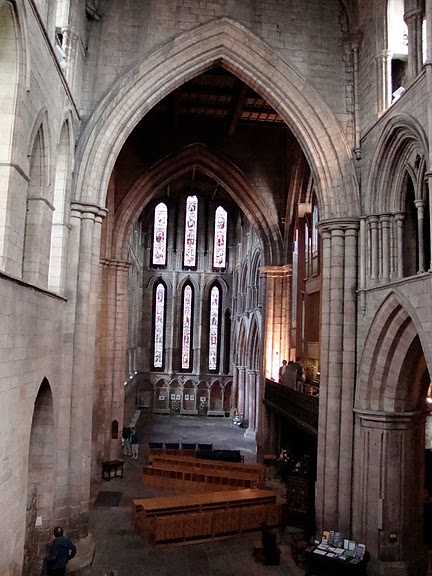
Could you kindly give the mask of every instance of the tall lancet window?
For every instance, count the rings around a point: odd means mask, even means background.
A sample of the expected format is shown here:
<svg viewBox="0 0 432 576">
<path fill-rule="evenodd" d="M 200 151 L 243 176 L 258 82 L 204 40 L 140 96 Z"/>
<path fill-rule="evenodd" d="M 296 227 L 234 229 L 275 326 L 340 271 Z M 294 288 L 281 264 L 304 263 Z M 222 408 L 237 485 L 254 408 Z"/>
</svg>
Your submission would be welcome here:
<svg viewBox="0 0 432 576">
<path fill-rule="evenodd" d="M 209 370 L 217 370 L 218 362 L 218 349 L 219 327 L 220 301 L 220 289 L 216 286 L 214 286 L 211 291 L 210 296 L 210 319 L 209 342 Z"/>
<path fill-rule="evenodd" d="M 166 266 L 166 249 L 167 245 L 166 241 L 167 237 L 168 210 L 166 204 L 160 203 L 155 207 L 154 224 L 153 247 L 152 264 L 156 266 Z"/>
<path fill-rule="evenodd" d="M 185 234 L 184 259 L 184 266 L 192 268 L 196 266 L 197 242 L 198 205 L 198 200 L 196 196 L 188 196 L 186 203 Z"/>
<path fill-rule="evenodd" d="M 213 267 L 222 269 L 226 267 L 226 251 L 227 229 L 227 212 L 220 205 L 215 212 L 215 225 L 214 242 L 213 263 Z"/>
<path fill-rule="evenodd" d="M 192 288 L 189 284 L 185 286 L 183 293 L 183 304 L 182 327 L 182 370 L 190 370 L 191 366 L 191 357 L 192 335 L 192 318 L 193 296 L 193 292 Z"/>
<path fill-rule="evenodd" d="M 157 284 L 155 292 L 154 315 L 154 351 L 153 364 L 154 368 L 163 368 L 164 354 L 164 340 L 165 318 L 165 309 L 166 289 L 164 284 L 161 282 Z"/>
</svg>

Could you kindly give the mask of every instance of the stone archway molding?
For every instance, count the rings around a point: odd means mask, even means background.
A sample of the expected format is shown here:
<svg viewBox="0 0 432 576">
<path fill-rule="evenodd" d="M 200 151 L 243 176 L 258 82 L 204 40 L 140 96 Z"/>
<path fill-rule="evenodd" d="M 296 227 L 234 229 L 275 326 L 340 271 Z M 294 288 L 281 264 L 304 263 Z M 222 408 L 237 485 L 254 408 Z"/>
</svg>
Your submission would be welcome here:
<svg viewBox="0 0 432 576">
<path fill-rule="evenodd" d="M 337 119 L 323 98 L 308 80 L 271 47 L 240 24 L 226 17 L 222 17 L 183 33 L 145 57 L 119 78 L 97 106 L 83 131 L 77 148 L 78 168 L 75 185 L 76 200 L 105 206 L 108 182 L 118 155 L 128 136 L 137 124 L 161 99 L 181 85 L 216 64 L 221 65 L 245 82 L 264 97 L 282 117 L 299 141 L 311 167 L 317 186 L 317 194 L 322 218 L 356 216 L 359 212 L 358 188 L 349 145 Z"/>
<path fill-rule="evenodd" d="M 377 312 L 367 334 L 359 368 L 359 376 L 355 399 L 355 409 L 388 412 L 402 412 L 417 409 L 421 390 L 415 390 L 415 374 L 412 374 L 412 386 L 406 387 L 407 379 L 404 374 L 406 357 L 413 354 L 414 349 L 419 354 L 423 353 L 425 368 L 431 366 L 431 361 L 427 338 L 417 313 L 408 299 L 400 292 L 392 291 L 383 302 Z"/>
<path fill-rule="evenodd" d="M 282 237 L 278 223 L 276 210 L 272 210 L 255 187 L 243 173 L 243 172 L 227 159 L 211 152 L 205 145 L 196 143 L 185 147 L 177 153 L 168 156 L 157 162 L 140 178 L 133 185 L 116 212 L 112 248 L 118 260 L 127 260 L 128 240 L 133 226 L 146 205 L 159 191 L 164 189 L 182 175 L 191 171 L 197 170 L 213 179 L 230 194 L 246 215 L 253 225 L 263 242 L 263 250 L 266 260 L 279 262 L 282 258 Z"/>
<path fill-rule="evenodd" d="M 401 211 L 400 200 L 401 179 L 406 169 L 405 160 L 413 148 L 418 148 L 422 153 L 424 158 L 428 159 L 429 149 L 427 138 L 423 128 L 415 118 L 407 114 L 400 114 L 390 118 L 383 130 L 379 139 L 371 166 L 367 189 L 370 206 L 365 207 L 366 213 L 377 214 L 391 212 Z M 383 193 L 390 190 L 391 194 Z"/>
</svg>

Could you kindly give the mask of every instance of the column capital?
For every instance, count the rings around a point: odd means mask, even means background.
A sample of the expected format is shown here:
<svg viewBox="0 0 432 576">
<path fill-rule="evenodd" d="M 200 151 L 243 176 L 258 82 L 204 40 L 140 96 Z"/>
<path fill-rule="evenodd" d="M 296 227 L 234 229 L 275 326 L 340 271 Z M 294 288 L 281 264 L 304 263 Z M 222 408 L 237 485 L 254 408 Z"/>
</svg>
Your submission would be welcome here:
<svg viewBox="0 0 432 576">
<path fill-rule="evenodd" d="M 362 426 L 371 428 L 394 429 L 404 429 L 411 426 L 413 422 L 420 422 L 426 418 L 427 410 L 421 410 L 397 413 L 354 408 L 354 412 L 361 420 Z"/>
<path fill-rule="evenodd" d="M 406 217 L 404 212 L 399 212 L 395 214 L 394 215 L 395 221 L 398 223 L 402 224 L 404 221 Z"/>
<path fill-rule="evenodd" d="M 103 219 L 107 215 L 108 211 L 107 209 L 100 207 L 96 205 L 73 201 L 71 203 L 71 207 L 72 217 L 81 218 L 90 218 L 94 219 L 98 218 Z"/>
<path fill-rule="evenodd" d="M 110 268 L 112 267 L 120 270 L 124 270 L 127 271 L 132 265 L 132 263 L 125 261 L 116 260 L 105 258 L 100 258 L 100 263 L 103 267 Z"/>
<path fill-rule="evenodd" d="M 392 214 L 390 213 L 382 213 L 384 214 L 379 214 L 379 221 L 383 224 L 389 223 L 392 217 Z"/>
<path fill-rule="evenodd" d="M 320 233 L 327 232 L 344 231 L 357 231 L 359 228 L 359 218 L 333 218 L 331 219 L 323 220 L 319 222 L 316 227 Z"/>
<path fill-rule="evenodd" d="M 408 22 L 414 18 L 418 19 L 419 17 L 423 18 L 423 12 L 421 8 L 420 7 L 416 7 L 414 8 L 409 10 L 404 13 L 404 20 L 407 25 L 409 23 Z"/>
<path fill-rule="evenodd" d="M 263 275 L 271 277 L 281 276 L 280 277 L 292 275 L 292 265 L 282 265 L 278 266 L 274 265 L 272 266 L 263 266 L 259 268 L 259 272 Z"/>
</svg>

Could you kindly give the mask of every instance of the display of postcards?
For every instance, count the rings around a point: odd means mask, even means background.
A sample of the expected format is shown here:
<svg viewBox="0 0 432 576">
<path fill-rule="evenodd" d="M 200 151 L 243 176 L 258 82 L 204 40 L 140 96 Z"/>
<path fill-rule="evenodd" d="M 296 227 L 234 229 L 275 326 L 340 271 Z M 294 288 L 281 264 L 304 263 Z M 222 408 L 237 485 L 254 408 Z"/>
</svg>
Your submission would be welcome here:
<svg viewBox="0 0 432 576">
<path fill-rule="evenodd" d="M 349 558 L 353 556 L 353 551 L 346 549 L 345 549 L 343 553 L 343 556 L 347 558 Z"/>
<path fill-rule="evenodd" d="M 343 545 L 344 549 L 348 549 L 349 547 L 349 541 L 348 539 L 344 539 Z"/>
<path fill-rule="evenodd" d="M 355 541 L 350 540 L 349 542 L 348 549 L 352 551 L 354 551 L 356 546 L 356 545 Z"/>
<path fill-rule="evenodd" d="M 318 545 L 317 549 L 327 551 L 328 547 L 326 544 L 321 543 L 321 544 Z"/>
<path fill-rule="evenodd" d="M 343 546 L 344 539 L 342 534 L 338 532 L 335 532 L 334 534 L 333 545 L 338 548 L 342 548 Z"/>
<path fill-rule="evenodd" d="M 336 557 L 336 554 L 335 554 L 331 552 L 327 552 L 326 556 L 330 558 L 332 558 Z"/>
<path fill-rule="evenodd" d="M 335 553 L 336 548 L 334 547 L 329 546 L 327 549 L 328 549 L 328 551 L 333 553 L 334 551 Z"/>
<path fill-rule="evenodd" d="M 335 532 L 334 531 L 330 531 L 328 541 L 329 545 L 333 545 L 334 543 Z"/>
<path fill-rule="evenodd" d="M 343 548 L 338 547 L 335 549 L 335 553 L 338 555 L 339 555 L 343 554 L 344 550 Z"/>
<path fill-rule="evenodd" d="M 363 559 L 366 549 L 365 545 L 360 543 L 356 545 L 354 552 L 354 557 L 357 559 Z"/>
<path fill-rule="evenodd" d="M 317 549 L 319 548 L 315 549 L 313 553 L 320 555 L 326 555 L 326 551 L 325 550 Z"/>
<path fill-rule="evenodd" d="M 323 534 L 322 540 L 327 540 L 328 542 L 330 533 L 329 531 L 324 531 Z"/>
<path fill-rule="evenodd" d="M 357 564 L 362 561 L 361 560 L 360 558 L 353 558 L 350 560 L 350 564 Z"/>
</svg>

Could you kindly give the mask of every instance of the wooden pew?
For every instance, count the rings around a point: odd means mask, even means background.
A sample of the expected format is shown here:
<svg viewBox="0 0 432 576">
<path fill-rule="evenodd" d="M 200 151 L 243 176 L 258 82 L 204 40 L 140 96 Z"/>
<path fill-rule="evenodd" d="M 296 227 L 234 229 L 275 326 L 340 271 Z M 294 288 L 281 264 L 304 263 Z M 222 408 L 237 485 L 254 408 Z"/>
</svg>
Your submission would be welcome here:
<svg viewBox="0 0 432 576">
<path fill-rule="evenodd" d="M 163 546 L 184 544 L 205 539 L 210 540 L 218 538 L 241 534 L 250 531 L 259 530 L 263 521 L 272 526 L 277 526 L 284 523 L 284 505 L 276 504 L 276 496 L 272 491 L 253 489 L 245 489 L 226 492 L 214 492 L 207 494 L 194 494 L 160 498 L 134 500 L 135 510 L 135 526 L 142 537 L 147 538 L 156 546 Z"/>
<path fill-rule="evenodd" d="M 265 467 L 259 464 L 243 464 L 214 461 L 206 461 L 194 459 L 187 456 L 160 455 L 153 457 L 151 466 L 143 466 L 142 481 L 144 485 L 161 486 L 183 490 L 205 491 L 222 490 L 231 490 L 235 488 L 259 488 L 264 486 L 265 478 Z"/>
</svg>

